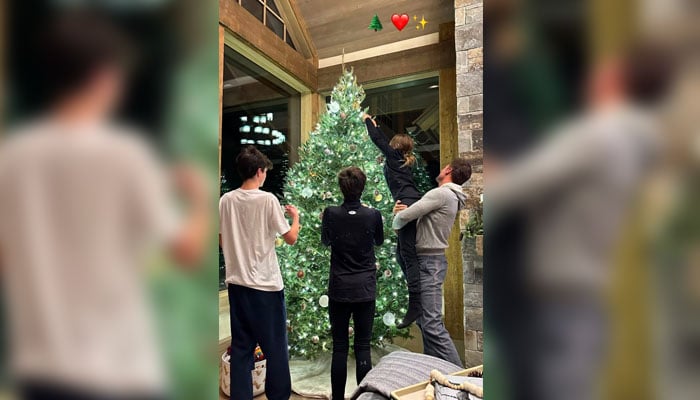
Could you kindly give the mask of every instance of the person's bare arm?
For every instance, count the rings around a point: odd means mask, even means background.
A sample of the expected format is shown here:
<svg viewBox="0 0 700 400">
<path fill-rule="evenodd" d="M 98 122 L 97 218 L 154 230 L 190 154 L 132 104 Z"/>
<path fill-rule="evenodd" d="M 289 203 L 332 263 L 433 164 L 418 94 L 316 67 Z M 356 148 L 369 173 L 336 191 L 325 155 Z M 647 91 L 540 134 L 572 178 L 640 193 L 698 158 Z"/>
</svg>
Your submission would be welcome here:
<svg viewBox="0 0 700 400">
<path fill-rule="evenodd" d="M 285 205 L 285 211 L 292 219 L 292 223 L 289 231 L 283 235 L 283 238 L 287 244 L 292 245 L 296 243 L 301 226 L 300 225 L 299 215 L 298 211 L 295 206 L 291 205 Z"/>
</svg>

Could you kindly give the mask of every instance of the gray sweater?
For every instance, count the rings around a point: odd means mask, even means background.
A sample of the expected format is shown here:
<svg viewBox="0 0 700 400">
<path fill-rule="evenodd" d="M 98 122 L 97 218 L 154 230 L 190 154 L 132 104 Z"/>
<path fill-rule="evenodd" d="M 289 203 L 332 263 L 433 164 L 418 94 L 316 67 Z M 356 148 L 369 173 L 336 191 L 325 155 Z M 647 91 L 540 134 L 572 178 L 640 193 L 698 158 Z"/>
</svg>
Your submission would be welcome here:
<svg viewBox="0 0 700 400">
<path fill-rule="evenodd" d="M 395 216 L 393 222 L 393 229 L 400 229 L 411 221 L 417 220 L 416 250 L 418 255 L 435 255 L 444 254 L 444 250 L 448 247 L 448 240 L 456 217 L 457 211 L 464 207 L 466 198 L 460 186 L 454 183 L 447 183 L 426 193 L 423 198 Z"/>
</svg>

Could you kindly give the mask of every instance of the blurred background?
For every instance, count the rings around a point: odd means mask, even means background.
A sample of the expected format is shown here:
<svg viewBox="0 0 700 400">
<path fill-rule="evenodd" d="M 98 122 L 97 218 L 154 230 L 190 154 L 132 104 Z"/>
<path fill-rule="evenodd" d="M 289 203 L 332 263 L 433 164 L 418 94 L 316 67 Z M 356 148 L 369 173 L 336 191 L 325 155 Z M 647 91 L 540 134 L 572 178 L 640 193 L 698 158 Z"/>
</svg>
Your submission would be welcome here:
<svg viewBox="0 0 700 400">
<path fill-rule="evenodd" d="M 4 26 L 2 105 L 5 122 L 0 141 L 0 215 L 6 218 L 0 236 L 0 264 L 3 271 L 4 313 L 0 321 L 3 394 L 11 396 L 18 387 L 26 395 L 28 386 L 38 394 L 46 384 L 93 392 L 101 396 L 131 394 L 120 377 L 128 375 L 129 364 L 107 353 L 90 355 L 90 343 L 104 341 L 93 349 L 113 347 L 141 338 L 154 345 L 123 352 L 136 361 L 144 354 L 158 358 L 166 384 L 153 398 L 215 398 L 218 367 L 215 362 L 218 319 L 216 252 L 218 175 L 217 145 L 219 124 L 217 3 L 186 0 L 130 1 L 35 1 L 4 2 L 1 14 Z M 50 213 L 70 213 L 64 225 L 58 217 L 52 234 L 20 228 Z M 88 133 L 94 138 L 52 142 L 35 133 L 39 126 L 46 135 L 57 127 Z M 11 357 L 28 357 L 45 366 L 42 373 L 17 375 L 9 365 Z M 160 232 L 161 238 L 150 237 L 149 223 L 162 217 L 161 209 L 174 209 L 175 222 Z M 42 279 L 22 278 L 16 270 L 31 258 L 30 275 L 48 267 L 52 272 Z M 33 330 L 39 332 L 22 344 L 23 351 L 16 351 L 16 334 Z M 113 142 L 96 142 L 103 130 L 125 133 Z M 116 37 L 126 50 L 124 61 L 108 50 Z M 97 371 L 108 377 L 87 387 L 81 383 Z M 113 326 L 136 315 L 146 318 L 133 326 Z M 11 210 L 12 205 L 38 196 L 48 198 Z M 161 240 L 142 254 L 133 252 L 152 239 Z M 82 340 L 57 343 L 57 331 Z M 120 237 L 136 247 L 109 247 Z M 61 258 L 50 260 L 53 246 L 62 246 Z M 132 221 L 126 217 L 141 206 L 146 210 Z M 84 355 L 64 365 L 72 350 Z M 74 267 L 81 262 L 91 264 L 89 273 Z M 21 243 L 22 250 L 2 248 L 9 243 Z M 61 365 L 74 374 L 51 373 Z M 71 247 L 66 243 L 81 237 L 79 246 Z M 142 183 L 149 186 L 132 193 L 134 186 Z M 43 187 L 39 192 L 24 191 L 37 186 Z M 34 325 L 17 328 L 17 321 Z M 99 150 L 113 145 L 114 152 Z M 45 283 L 55 278 L 49 291 Z M 70 301 L 60 297 L 72 292 Z"/>
<path fill-rule="evenodd" d="M 686 399 L 697 398 L 700 355 L 698 226 L 698 147 L 697 108 L 690 93 L 697 93 L 699 76 L 697 10 L 693 2 L 674 1 L 524 0 L 495 0 L 484 3 L 485 208 L 485 339 L 486 390 L 488 398 L 541 399 Z"/>
</svg>

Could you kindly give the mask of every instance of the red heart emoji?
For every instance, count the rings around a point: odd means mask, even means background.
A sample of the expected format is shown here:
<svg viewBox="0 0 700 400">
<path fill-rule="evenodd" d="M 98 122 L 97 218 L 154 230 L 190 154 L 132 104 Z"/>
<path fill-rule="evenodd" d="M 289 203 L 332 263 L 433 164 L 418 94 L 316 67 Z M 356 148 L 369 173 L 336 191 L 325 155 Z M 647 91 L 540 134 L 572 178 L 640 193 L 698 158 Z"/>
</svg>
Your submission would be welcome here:
<svg viewBox="0 0 700 400">
<path fill-rule="evenodd" d="M 404 13 L 405 14 L 398 15 L 400 14 L 394 14 L 391 16 L 391 20 L 395 27 L 400 31 L 406 26 L 409 21 L 409 15 Z"/>
</svg>

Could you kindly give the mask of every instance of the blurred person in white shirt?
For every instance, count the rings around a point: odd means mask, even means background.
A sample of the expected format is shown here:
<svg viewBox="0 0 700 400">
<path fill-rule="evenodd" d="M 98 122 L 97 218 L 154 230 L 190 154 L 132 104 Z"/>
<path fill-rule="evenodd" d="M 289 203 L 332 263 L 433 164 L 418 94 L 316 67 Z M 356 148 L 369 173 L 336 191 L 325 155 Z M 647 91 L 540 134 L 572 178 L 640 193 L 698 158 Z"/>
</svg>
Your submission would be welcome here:
<svg viewBox="0 0 700 400">
<path fill-rule="evenodd" d="M 48 107 L 42 115 L 11 130 L 0 149 L 0 262 L 4 295 L 8 305 L 12 374 L 22 399 L 167 399 L 167 383 L 142 277 L 148 259 L 158 247 L 165 247 L 177 262 L 193 266 L 202 256 L 207 225 L 206 192 L 198 173 L 184 167 L 172 176 L 187 211 L 178 215 L 168 173 L 153 151 L 135 130 L 113 123 L 113 114 L 118 109 L 129 70 L 131 47 L 121 32 L 107 20 L 88 12 L 74 11 L 54 19 L 40 48 L 36 49 L 47 72 Z"/>
<path fill-rule="evenodd" d="M 608 331 L 606 297 L 611 281 L 611 253 L 619 238 L 620 228 L 643 179 L 649 171 L 661 144 L 660 131 L 653 114 L 653 108 L 664 95 L 670 80 L 670 62 L 656 46 L 633 47 L 622 56 L 594 64 L 586 84 L 586 110 L 555 129 L 549 140 L 514 162 L 487 173 L 485 211 L 487 225 L 511 209 L 526 209 L 528 215 L 525 283 L 533 302 L 529 323 L 524 328 L 522 342 L 530 354 L 528 394 L 518 393 L 517 398 L 588 400 L 598 396 L 599 369 L 604 358 Z"/>
</svg>

